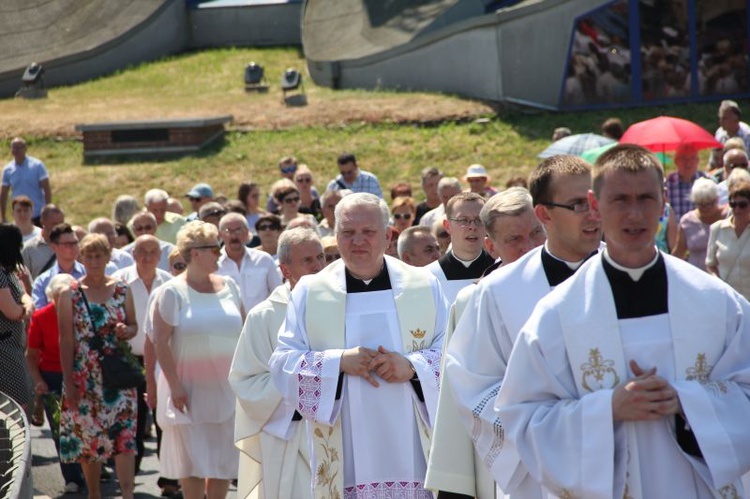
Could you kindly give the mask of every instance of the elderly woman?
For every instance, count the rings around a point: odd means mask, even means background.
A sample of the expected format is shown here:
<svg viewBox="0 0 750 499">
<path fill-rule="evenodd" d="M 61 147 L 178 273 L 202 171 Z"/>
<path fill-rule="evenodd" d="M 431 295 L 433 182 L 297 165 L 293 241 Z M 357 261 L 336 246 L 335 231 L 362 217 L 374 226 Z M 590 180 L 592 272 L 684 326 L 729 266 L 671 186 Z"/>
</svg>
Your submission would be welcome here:
<svg viewBox="0 0 750 499">
<path fill-rule="evenodd" d="M 0 223 L 0 364 L 2 371 L 0 378 L 0 391 L 8 395 L 25 408 L 29 404 L 32 391 L 31 382 L 24 358 L 25 330 L 24 321 L 31 316 L 33 309 L 31 297 L 26 293 L 18 275 L 23 264 L 21 255 L 22 235 L 19 228 L 9 223 Z"/>
<path fill-rule="evenodd" d="M 409 227 L 412 226 L 416 215 L 416 205 L 412 197 L 397 197 L 391 202 L 392 226 L 400 233 Z"/>
<path fill-rule="evenodd" d="M 243 183 L 239 186 L 238 193 L 238 199 L 245 207 L 248 226 L 253 234 L 255 234 L 254 226 L 260 216 L 266 212 L 259 206 L 260 194 L 260 188 L 258 184 L 253 182 L 248 183 Z"/>
<path fill-rule="evenodd" d="M 312 172 L 306 164 L 300 164 L 294 175 L 293 179 L 299 193 L 300 199 L 299 212 L 305 214 L 310 214 L 318 221 L 322 219 L 321 205 L 317 191 L 313 185 L 313 176 Z"/>
<path fill-rule="evenodd" d="M 691 192 L 691 199 L 697 208 L 683 215 L 679 223 L 676 245 L 672 251 L 672 255 L 685 259 L 693 265 L 706 271 L 705 262 L 711 224 L 727 217 L 727 206 L 719 206 L 719 193 L 716 183 L 706 178 L 699 178 L 694 183 Z"/>
<path fill-rule="evenodd" d="M 728 219 L 717 221 L 711 226 L 706 260 L 706 267 L 708 272 L 719 277 L 730 285 L 747 299 L 750 299 L 750 230 L 748 226 L 750 222 L 750 182 L 741 181 L 732 184 L 729 191 L 729 205 L 732 210 L 732 216 Z"/>
<path fill-rule="evenodd" d="M 160 293 L 155 297 L 151 333 L 157 361 L 161 369 L 157 383 L 157 419 L 163 431 L 160 460 L 161 476 L 180 480 L 184 497 L 188 499 L 216 499 L 225 497 L 231 480 L 237 477 L 239 454 L 234 445 L 234 420 L 235 398 L 228 381 L 229 368 L 242 327 L 244 313 L 239 288 L 231 278 L 216 275 L 220 253 L 218 230 L 211 224 L 195 220 L 182 227 L 177 236 L 177 246 L 187 264 L 185 272 L 162 285 Z"/>
<path fill-rule="evenodd" d="M 76 280 L 70 275 L 61 273 L 54 276 L 45 290 L 49 303 L 43 307 L 35 310 L 32 316 L 28 332 L 28 340 L 26 354 L 27 365 L 34 384 L 35 393 L 39 396 L 44 396 L 51 392 L 59 398 L 62 392 L 62 374 L 60 360 L 59 328 L 55 303 L 57 302 L 62 291 L 71 287 Z M 65 463 L 60 460 L 60 469 L 65 482 L 64 492 L 73 494 L 84 488 L 84 478 L 79 463 Z M 59 456 L 60 451 L 58 427 L 54 427 L 55 421 L 53 416 L 56 411 L 57 402 L 47 397 L 43 397 L 43 407 L 51 428 L 53 440 Z"/>
<path fill-rule="evenodd" d="M 295 184 L 287 179 L 283 179 L 274 183 L 272 187 L 272 192 L 273 196 L 280 208 L 280 215 L 282 226 L 286 227 L 291 220 L 300 217 L 305 217 L 309 219 L 317 225 L 317 223 L 312 215 L 300 213 L 299 209 L 300 207 L 301 199 L 299 190 Z"/>
<path fill-rule="evenodd" d="M 60 341 L 61 368 L 63 375 L 63 399 L 60 423 L 60 437 L 61 459 L 65 462 L 78 461 L 82 466 L 90 499 L 101 498 L 100 483 L 102 464 L 113 456 L 122 496 L 127 499 L 133 498 L 136 442 L 136 389 L 112 389 L 104 387 L 100 359 L 100 353 L 116 351 L 126 340 L 135 337 L 137 331 L 135 310 L 130 290 L 126 284 L 104 273 L 110 258 L 110 248 L 106 236 L 99 234 L 89 234 L 80 241 L 80 258 L 87 272 L 79 283 L 61 292 L 57 304 Z"/>
</svg>

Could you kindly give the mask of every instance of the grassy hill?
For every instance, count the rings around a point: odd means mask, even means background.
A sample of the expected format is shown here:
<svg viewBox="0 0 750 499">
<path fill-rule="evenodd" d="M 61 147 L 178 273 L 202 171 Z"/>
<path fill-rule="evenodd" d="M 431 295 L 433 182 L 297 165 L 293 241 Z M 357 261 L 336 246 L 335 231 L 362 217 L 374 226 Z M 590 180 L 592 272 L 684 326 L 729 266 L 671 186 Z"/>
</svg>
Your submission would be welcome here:
<svg viewBox="0 0 750 499">
<path fill-rule="evenodd" d="M 44 160 L 50 171 L 54 200 L 66 210 L 72 223 L 86 223 L 95 216 L 110 214 L 114 199 L 122 193 L 141 197 L 149 188 L 160 187 L 179 197 L 198 181 L 209 182 L 217 192 L 234 197 L 238 183 L 252 180 L 268 187 L 277 177 L 276 163 L 281 156 L 291 154 L 310 166 L 320 189 L 336 174 L 335 157 L 345 149 L 356 153 L 361 167 L 378 175 L 385 190 L 395 181 L 410 181 L 418 194 L 419 172 L 424 166 L 437 166 L 450 175 L 461 176 L 471 163 L 481 163 L 488 169 L 496 185 L 503 185 L 508 178 L 527 174 L 537 162 L 536 155 L 548 145 L 553 129 L 565 125 L 577 133 L 596 131 L 607 116 L 619 116 L 626 125 L 663 114 L 691 119 L 711 131 L 715 130 L 717 103 L 573 113 L 550 113 L 518 108 L 497 110 L 485 103 L 440 94 L 350 90 L 334 91 L 305 80 L 309 106 L 289 109 L 282 104 L 277 79 L 285 67 L 304 68 L 304 60 L 296 49 L 224 49 L 185 54 L 133 68 L 108 77 L 74 86 L 52 89 L 48 99 L 38 101 L 0 100 L 0 126 L 4 132 L 1 147 L 7 152 L 11 136 L 22 135 L 29 141 L 29 153 Z M 83 164 L 82 145 L 74 129 L 75 124 L 127 119 L 154 119 L 232 114 L 236 119 L 224 142 L 196 156 Z M 242 70 L 251 59 L 264 65 L 273 90 L 265 94 L 246 94 L 243 89 Z"/>
</svg>

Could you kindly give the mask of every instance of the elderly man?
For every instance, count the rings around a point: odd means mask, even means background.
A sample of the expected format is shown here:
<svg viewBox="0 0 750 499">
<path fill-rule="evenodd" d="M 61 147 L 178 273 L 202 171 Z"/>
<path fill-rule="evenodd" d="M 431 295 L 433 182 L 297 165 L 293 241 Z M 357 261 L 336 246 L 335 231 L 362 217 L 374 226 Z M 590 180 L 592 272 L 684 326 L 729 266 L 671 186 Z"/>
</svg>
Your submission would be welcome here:
<svg viewBox="0 0 750 499">
<path fill-rule="evenodd" d="M 117 236 L 113 222 L 104 216 L 93 220 L 89 223 L 88 232 L 101 234 L 107 237 L 110 247 L 111 253 L 110 262 L 115 265 L 119 270 L 130 266 L 134 264 L 133 258 L 128 252 L 115 248 L 115 244 Z"/>
<path fill-rule="evenodd" d="M 85 275 L 85 268 L 77 260 L 79 254 L 78 239 L 70 225 L 66 223 L 61 223 L 52 228 L 49 238 L 51 248 L 55 254 L 55 259 L 49 269 L 39 275 L 34 281 L 32 289 L 32 297 L 36 310 L 48 304 L 48 298 L 45 291 L 51 279 L 59 273 L 64 273 L 72 275 L 77 280 Z"/>
<path fill-rule="evenodd" d="M 125 282 L 130 288 L 134 301 L 138 330 L 136 336 L 128 341 L 132 352 L 143 366 L 144 358 L 146 334 L 145 329 L 149 297 L 154 290 L 172 277 L 169 273 L 157 268 L 161 254 L 160 242 L 154 235 L 141 235 L 134 242 L 133 252 L 134 264 L 119 270 L 112 276 Z M 148 415 L 148 407 L 145 400 L 146 385 L 138 386 L 136 445 L 137 449 L 136 464 L 136 473 L 140 468 L 140 464 L 144 454 L 144 440 Z"/>
<path fill-rule="evenodd" d="M 484 166 L 477 164 L 473 164 L 467 168 L 467 172 L 463 179 L 469 184 L 469 190 L 482 196 L 483 197 L 488 198 L 497 193 L 497 190 L 490 186 L 490 179 Z"/>
<path fill-rule="evenodd" d="M 249 310 L 269 296 L 276 287 L 280 285 L 282 281 L 273 258 L 265 252 L 245 247 L 250 238 L 246 217 L 238 213 L 228 213 L 222 217 L 219 223 L 219 229 L 220 238 L 224 243 L 218 263 L 219 267 L 217 274 L 231 277 L 238 284 L 245 311 Z"/>
<path fill-rule="evenodd" d="M 309 229 L 298 228 L 284 231 L 278 241 L 279 265 L 287 283 L 277 287 L 270 297 L 253 308 L 248 315 L 235 354 L 229 378 L 238 399 L 235 423 L 235 438 L 237 447 L 241 450 L 238 495 L 243 498 L 248 496 L 256 484 L 254 471 L 261 465 L 263 497 L 270 499 L 301 498 L 311 497 L 311 482 L 310 457 L 307 445 L 307 432 L 301 418 L 292 405 L 284 399 L 272 381 L 268 366 L 268 362 L 277 344 L 278 332 L 285 318 L 292 290 L 303 276 L 316 273 L 325 267 L 325 258 L 320 240 L 315 232 Z"/>
<path fill-rule="evenodd" d="M 273 378 L 283 395 L 308 423 L 315 497 L 349 497 L 371 495 L 384 498 L 401 497 L 429 497 L 423 487 L 429 438 L 436 407 L 442 342 L 447 317 L 445 301 L 436 279 L 424 269 L 409 266 L 384 254 L 388 241 L 389 209 L 383 200 L 369 193 L 356 193 L 342 199 L 336 208 L 336 236 L 341 257 L 316 275 L 303 278 L 293 291 L 284 327 L 279 334 L 278 345 L 269 363 Z"/>
<path fill-rule="evenodd" d="M 9 193 L 12 192 L 12 196 L 27 195 L 33 203 L 33 217 L 35 225 L 40 225 L 41 208 L 51 202 L 52 197 L 48 171 L 43 163 L 39 160 L 26 154 L 27 150 L 26 142 L 22 138 L 16 137 L 11 142 L 11 153 L 14 159 L 5 166 L 2 173 L 2 185 L 0 189 L 0 218 L 1 222 L 6 222 L 6 210 Z"/>
<path fill-rule="evenodd" d="M 352 193 L 349 189 L 339 189 L 337 190 L 326 190 L 321 197 L 320 201 L 321 205 L 321 209 L 324 219 L 318 224 L 318 232 L 321 237 L 333 236 L 335 224 L 335 208 L 339 201 L 345 196 Z"/>
<path fill-rule="evenodd" d="M 199 209 L 199 220 L 212 224 L 219 228 L 219 223 L 222 217 L 227 214 L 227 211 L 220 203 L 213 201 L 205 204 Z"/>
<path fill-rule="evenodd" d="M 350 153 L 343 153 L 336 159 L 340 174 L 328 183 L 327 190 L 334 190 L 347 189 L 355 193 L 362 192 L 370 193 L 382 198 L 382 191 L 377 178 L 374 174 L 359 169 L 355 155 Z"/>
<path fill-rule="evenodd" d="M 741 121 L 741 111 L 737 102 L 730 100 L 723 100 L 720 105 L 718 112 L 718 117 L 720 126 L 715 133 L 715 139 L 722 143 L 726 143 L 730 138 L 737 137 L 741 138 L 745 144 L 746 149 L 750 150 L 750 126 L 746 123 Z"/>
<path fill-rule="evenodd" d="M 48 204 L 41 211 L 41 217 L 42 230 L 40 234 L 27 241 L 23 246 L 22 253 L 24 264 L 29 271 L 32 279 L 36 278 L 43 272 L 49 269 L 55 262 L 55 254 L 50 245 L 49 235 L 53 227 L 64 222 L 64 212 L 59 208 L 52 204 Z"/>
<path fill-rule="evenodd" d="M 724 180 L 718 184 L 719 198 L 718 203 L 723 206 L 729 202 L 728 195 L 728 180 L 731 173 L 735 168 L 740 168 L 748 171 L 749 160 L 748 153 L 741 149 L 730 149 L 723 155 Z"/>
<path fill-rule="evenodd" d="M 421 183 L 423 191 L 425 195 L 425 200 L 419 203 L 416 208 L 416 213 L 414 225 L 418 225 L 422 217 L 428 212 L 440 206 L 441 200 L 438 191 L 438 184 L 443 175 L 441 171 L 435 167 L 427 167 L 422 170 L 421 175 Z"/>
<path fill-rule="evenodd" d="M 465 495 L 482 498 L 494 498 L 494 481 L 473 450 L 472 443 L 467 432 L 461 431 L 462 423 L 450 386 L 451 381 L 443 370 L 437 417 L 426 478 L 426 487 L 438 491 L 438 497 L 452 497 Z M 531 195 L 524 187 L 512 187 L 489 199 L 480 212 L 480 216 L 487 232 L 486 246 L 490 254 L 497 262 L 486 270 L 485 277 L 500 266 L 512 263 L 534 248 L 544 243 L 545 237 L 543 226 L 534 212 Z M 447 346 L 468 303 L 477 289 L 477 285 L 471 284 L 459 292 L 452 307 L 444 344 Z"/>
<path fill-rule="evenodd" d="M 135 237 L 137 238 L 143 235 L 156 235 L 157 223 L 155 216 L 151 213 L 146 211 L 134 215 L 129 224 Z M 169 255 L 175 247 L 174 244 L 159 239 L 161 254 L 157 267 L 162 270 L 166 271 L 170 271 L 169 259 Z M 132 255 L 136 243 L 132 242 L 121 249 Z"/>
<path fill-rule="evenodd" d="M 187 222 L 191 221 L 198 220 L 200 208 L 207 203 L 213 201 L 214 197 L 214 192 L 210 185 L 203 183 L 198 183 L 191 190 L 186 193 L 186 195 L 193 211 L 185 218 Z"/>
<path fill-rule="evenodd" d="M 420 226 L 413 226 L 407 228 L 398 236 L 397 247 L 399 258 L 407 264 L 418 267 L 425 267 L 441 257 L 437 240 L 428 227 Z"/>
<path fill-rule="evenodd" d="M 175 244 L 177 232 L 186 223 L 185 218 L 177 214 L 168 211 L 167 208 L 169 199 L 169 195 L 166 191 L 159 189 L 151 189 L 145 193 L 144 200 L 145 206 L 147 211 L 154 215 L 157 225 L 155 236 L 163 241 Z"/>
<path fill-rule="evenodd" d="M 667 201 L 673 209 L 675 220 L 679 221 L 684 214 L 696 208 L 690 198 L 693 183 L 697 178 L 708 177 L 705 173 L 698 171 L 699 160 L 697 150 L 689 144 L 680 146 L 676 151 L 674 157 L 675 164 L 677 171 L 669 174 L 666 180 L 666 185 Z"/>
<path fill-rule="evenodd" d="M 464 192 L 453 197 L 446 203 L 446 218 L 443 222 L 444 227 L 451 237 L 451 248 L 438 260 L 432 263 L 427 267 L 437 278 L 449 303 L 453 303 L 459 291 L 480 278 L 486 269 L 496 262 L 484 249 L 486 230 L 479 215 L 485 203 L 484 199 L 481 195 L 470 192 Z"/>
<path fill-rule="evenodd" d="M 435 222 L 442 221 L 445 216 L 445 206 L 450 199 L 462 191 L 460 180 L 454 177 L 443 177 L 438 182 L 438 195 L 440 199 L 440 205 L 426 213 L 420 220 L 419 224 L 425 226 L 432 228 Z"/>
<path fill-rule="evenodd" d="M 606 250 L 590 259 L 576 273 L 539 302 L 516 340 L 496 402 L 507 444 L 517 449 L 532 480 L 559 497 L 710 498 L 743 496 L 740 477 L 750 469 L 750 437 L 745 426 L 750 414 L 750 360 L 745 353 L 750 349 L 750 304 L 727 285 L 684 261 L 657 251 L 654 239 L 664 207 L 662 166 L 653 154 L 637 145 L 617 145 L 598 158 L 588 201 L 607 238 Z"/>
<path fill-rule="evenodd" d="M 493 497 L 494 488 L 485 473 L 489 469 L 505 494 L 522 498 L 540 497 L 539 487 L 532 481 L 524 478 L 525 471 L 521 469 L 514 482 L 510 480 L 518 465 L 518 455 L 503 442 L 492 400 L 499 390 L 514 341 L 537 301 L 572 274 L 599 247 L 601 236 L 600 225 L 589 210 L 587 195 L 591 184 L 590 165 L 576 156 L 554 156 L 543 161 L 530 175 L 530 185 L 535 217 L 545 226 L 547 237 L 545 245 L 534 250 L 514 248 L 518 235 L 527 232 L 522 218 L 499 217 L 498 223 L 506 233 L 498 243 L 503 245 L 500 258 L 507 258 L 508 263 L 480 282 L 469 302 L 447 352 L 444 385 L 448 384 L 460 416 L 476 448 L 477 497 Z M 471 495 L 471 474 L 465 473 L 464 488 L 455 491 Z"/>
</svg>

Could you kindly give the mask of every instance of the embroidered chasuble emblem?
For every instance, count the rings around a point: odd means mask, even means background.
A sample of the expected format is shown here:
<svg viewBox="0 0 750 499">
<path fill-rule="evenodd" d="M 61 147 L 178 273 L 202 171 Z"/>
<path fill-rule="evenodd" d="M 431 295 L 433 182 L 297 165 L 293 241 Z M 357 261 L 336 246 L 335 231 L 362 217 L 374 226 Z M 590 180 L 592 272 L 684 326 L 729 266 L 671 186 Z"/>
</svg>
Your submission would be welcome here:
<svg viewBox="0 0 750 499">
<path fill-rule="evenodd" d="M 722 381 L 709 381 L 709 376 L 714 366 L 708 364 L 705 353 L 697 354 L 695 365 L 686 369 L 686 380 L 695 380 L 713 391 L 715 395 L 727 393 L 727 389 L 726 384 Z"/>
<path fill-rule="evenodd" d="M 410 331 L 412 338 L 412 343 L 410 352 L 421 350 L 425 348 L 425 339 L 426 331 L 418 328 Z"/>
<path fill-rule="evenodd" d="M 581 384 L 583 388 L 590 392 L 600 389 L 610 388 L 614 388 L 620 383 L 619 376 L 614 367 L 616 363 L 612 360 L 607 360 L 603 358 L 598 348 L 594 348 L 589 351 L 588 362 L 581 365 L 582 375 L 582 379 Z"/>
<path fill-rule="evenodd" d="M 740 496 L 735 486 L 731 484 L 719 489 L 719 493 L 722 499 L 740 499 Z"/>
</svg>

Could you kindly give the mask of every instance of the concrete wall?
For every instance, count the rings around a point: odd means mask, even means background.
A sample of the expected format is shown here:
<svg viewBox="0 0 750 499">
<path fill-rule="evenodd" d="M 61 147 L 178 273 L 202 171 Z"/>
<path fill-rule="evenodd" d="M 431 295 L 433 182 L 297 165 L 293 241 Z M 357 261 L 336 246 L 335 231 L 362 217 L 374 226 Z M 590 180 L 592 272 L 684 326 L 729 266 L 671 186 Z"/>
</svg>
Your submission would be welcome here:
<svg viewBox="0 0 750 499">
<path fill-rule="evenodd" d="M 575 17 L 605 3 L 607 0 L 539 0 L 453 24 L 420 37 L 407 44 L 372 56 L 350 61 L 307 61 L 311 76 L 316 83 L 337 88 L 386 88 L 406 90 L 428 90 L 452 93 L 468 97 L 497 101 L 510 100 L 545 108 L 557 106 L 560 88 L 563 80 L 569 42 Z"/>
<path fill-rule="evenodd" d="M 172 0 L 167 2 L 147 20 L 134 29 L 121 36 L 89 50 L 70 56 L 43 62 L 45 70 L 44 79 L 48 87 L 73 84 L 99 77 L 131 65 L 157 59 L 169 54 L 180 52 L 187 46 L 188 36 L 185 26 L 187 22 L 184 0 Z M 0 81 L 0 96 L 12 96 L 20 87 L 21 70 L 17 75 L 10 74 Z"/>
<path fill-rule="evenodd" d="M 210 4 L 189 11 L 189 44 L 191 48 L 201 48 L 231 46 L 252 46 L 297 45 L 301 44 L 301 16 L 302 2 L 298 3 L 283 3 L 266 5 L 211 7 Z"/>
</svg>

